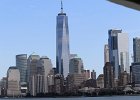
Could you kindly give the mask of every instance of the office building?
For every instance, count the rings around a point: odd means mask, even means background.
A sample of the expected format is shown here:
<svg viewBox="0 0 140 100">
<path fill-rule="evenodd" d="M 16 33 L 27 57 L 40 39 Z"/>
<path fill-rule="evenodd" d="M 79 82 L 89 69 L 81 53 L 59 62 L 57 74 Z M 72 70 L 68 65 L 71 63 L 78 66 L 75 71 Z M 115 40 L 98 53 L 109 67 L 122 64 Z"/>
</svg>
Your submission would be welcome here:
<svg viewBox="0 0 140 100">
<path fill-rule="evenodd" d="M 90 70 L 84 70 L 83 74 L 85 75 L 85 80 L 91 79 L 90 78 Z"/>
<path fill-rule="evenodd" d="M 140 62 L 140 38 L 137 37 L 133 39 L 133 49 L 134 61 L 135 63 Z"/>
<path fill-rule="evenodd" d="M 109 62 L 111 62 L 111 63 L 114 68 L 115 79 L 117 82 L 119 78 L 119 74 L 122 72 L 127 71 L 125 72 L 130 73 L 129 62 L 128 42 L 128 34 L 126 33 L 122 33 L 122 30 L 112 30 L 112 29 L 108 31 L 109 35 L 108 43 L 109 49 Z"/>
<path fill-rule="evenodd" d="M 140 88 L 140 63 L 132 63 L 131 68 L 130 66 L 130 70 L 131 74 L 130 72 L 131 79 L 131 83 L 136 86 L 139 86 Z"/>
<path fill-rule="evenodd" d="M 28 91 L 32 96 L 36 96 L 37 92 L 36 85 L 37 87 L 37 78 L 38 68 L 38 64 L 40 57 L 39 55 L 30 55 L 28 58 L 27 62 L 28 74 Z"/>
<path fill-rule="evenodd" d="M 20 79 L 21 93 L 24 97 L 25 96 L 27 92 L 27 54 L 19 54 L 21 55 L 16 55 L 16 67 L 19 69 L 20 73 Z"/>
<path fill-rule="evenodd" d="M 107 88 L 113 88 L 114 86 L 114 74 L 113 70 L 114 72 L 113 67 L 109 62 L 107 62 L 104 67 L 103 69 L 104 73 L 104 87 Z"/>
<path fill-rule="evenodd" d="M 92 70 L 91 75 L 91 79 L 97 80 L 96 79 L 96 74 L 95 70 Z"/>
<path fill-rule="evenodd" d="M 13 96 L 11 97 L 20 96 L 21 91 L 20 90 L 20 73 L 18 68 L 13 66 L 14 67 L 9 67 L 8 71 L 7 72 L 7 96 Z"/>
<path fill-rule="evenodd" d="M 109 47 L 107 43 L 104 47 L 104 64 L 106 64 L 106 62 L 109 62 Z"/>
<path fill-rule="evenodd" d="M 75 57 L 71 59 L 70 60 L 70 65 L 68 66 L 70 66 L 69 70 L 70 72 L 68 73 L 73 74 L 75 73 L 79 74 L 83 73 L 84 68 L 82 59 L 80 58 Z"/>
<path fill-rule="evenodd" d="M 37 66 L 39 66 L 44 69 L 42 71 L 44 72 L 42 74 L 44 78 L 43 81 L 44 79 L 44 84 L 43 82 L 44 86 L 44 92 L 47 93 L 48 93 L 48 75 L 51 73 L 52 69 L 53 65 L 52 67 L 52 62 L 51 61 L 48 57 L 44 56 L 45 57 L 41 57 L 39 61 L 39 65 Z"/>
<path fill-rule="evenodd" d="M 16 55 L 16 67 L 19 69 L 20 73 L 20 82 L 22 83 L 23 82 L 27 82 L 27 54 L 19 54 L 21 55 Z"/>
<path fill-rule="evenodd" d="M 84 74 L 72 73 L 74 74 L 69 74 L 67 77 L 67 92 L 74 93 L 76 93 L 79 88 L 80 87 L 82 82 L 85 81 L 85 77 Z"/>
<path fill-rule="evenodd" d="M 56 63 L 57 73 L 61 74 L 66 78 L 69 72 L 69 60 L 70 56 L 69 41 L 69 36 L 68 21 L 68 16 L 67 18 L 66 13 L 63 12 L 63 6 L 61 1 L 61 12 L 58 14 L 57 19 L 56 34 Z"/>
</svg>

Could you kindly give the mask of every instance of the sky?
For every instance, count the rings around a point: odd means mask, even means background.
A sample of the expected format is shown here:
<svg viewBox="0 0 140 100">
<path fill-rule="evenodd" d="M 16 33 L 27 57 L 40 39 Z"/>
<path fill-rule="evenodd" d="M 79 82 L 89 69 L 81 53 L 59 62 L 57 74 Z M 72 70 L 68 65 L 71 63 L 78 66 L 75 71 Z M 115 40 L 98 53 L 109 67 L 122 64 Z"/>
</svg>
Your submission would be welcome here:
<svg viewBox="0 0 140 100">
<path fill-rule="evenodd" d="M 18 54 L 28 54 L 28 56 L 34 52 L 41 56 L 48 56 L 52 61 L 54 67 L 55 67 L 56 49 L 56 17 L 60 10 L 60 0 L 0 0 L 0 78 L 6 76 L 7 70 L 10 66 L 15 66 L 16 61 L 15 56 Z M 93 68 L 97 73 L 97 75 L 103 73 L 104 59 L 104 45 L 108 43 L 108 29 L 122 29 L 124 32 L 129 34 L 129 42 L 130 62 L 132 53 L 133 55 L 132 48 L 133 37 L 140 37 L 140 12 L 115 4 L 109 2 L 105 0 L 63 0 L 64 12 L 67 13 L 69 25 L 70 48 L 71 54 L 78 54 L 78 57 L 82 58 L 84 64 L 84 68 L 92 70 Z"/>
</svg>

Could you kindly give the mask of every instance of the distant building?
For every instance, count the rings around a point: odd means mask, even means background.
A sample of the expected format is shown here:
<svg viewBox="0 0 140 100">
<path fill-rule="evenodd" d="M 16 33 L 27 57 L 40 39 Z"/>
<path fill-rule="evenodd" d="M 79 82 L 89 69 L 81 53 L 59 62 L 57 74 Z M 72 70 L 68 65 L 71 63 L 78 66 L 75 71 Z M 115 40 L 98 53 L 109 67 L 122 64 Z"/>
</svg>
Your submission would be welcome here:
<svg viewBox="0 0 140 100">
<path fill-rule="evenodd" d="M 139 86 L 140 88 L 140 63 L 132 63 L 131 68 L 130 66 L 130 70 L 131 74 L 130 72 L 131 79 L 131 83 L 136 86 Z"/>
<path fill-rule="evenodd" d="M 137 62 L 135 63 L 140 62 L 140 38 L 137 37 L 133 39 L 133 50 L 134 58 L 134 62 Z"/>
<path fill-rule="evenodd" d="M 103 69 L 104 71 L 104 87 L 107 88 L 113 88 L 114 86 L 114 73 L 113 66 L 108 62 L 107 61 Z"/>
<path fill-rule="evenodd" d="M 75 73 L 73 74 L 69 74 L 67 77 L 67 88 L 68 90 L 66 91 L 71 92 L 76 92 L 79 88 L 80 87 L 82 82 L 85 81 L 85 77 L 84 74 L 81 74 Z"/>
<path fill-rule="evenodd" d="M 90 70 L 84 70 L 83 74 L 85 75 L 85 80 L 91 79 L 90 78 Z"/>
<path fill-rule="evenodd" d="M 76 73 L 79 74 L 83 73 L 84 67 L 83 66 L 83 62 L 81 58 L 73 58 L 71 59 L 70 60 L 70 66 L 69 64 L 70 68 L 70 72 L 68 73 L 72 74 Z"/>
<path fill-rule="evenodd" d="M 5 97 L 6 95 L 7 97 L 7 77 L 3 77 L 1 80 L 1 96 Z"/>
<path fill-rule="evenodd" d="M 37 92 L 37 88 L 36 90 L 37 86 L 37 77 L 38 69 L 37 71 L 38 65 L 38 64 L 40 57 L 39 55 L 30 55 L 28 58 L 28 63 L 27 61 L 28 68 L 27 66 L 28 70 L 28 91 L 32 96 L 36 96 Z"/>
<path fill-rule="evenodd" d="M 20 79 L 21 91 L 21 95 L 25 96 L 27 92 L 27 54 L 19 54 L 21 55 L 16 55 L 16 67 L 19 69 L 20 73 Z"/>
<path fill-rule="evenodd" d="M 20 82 L 27 82 L 27 54 L 19 54 L 21 55 L 16 55 L 16 67 L 19 69 L 20 73 Z"/>
<path fill-rule="evenodd" d="M 99 88 L 104 88 L 104 75 L 102 74 L 100 74 L 97 79 L 96 81 L 98 89 Z"/>
<path fill-rule="evenodd" d="M 92 70 L 91 75 L 91 79 L 97 80 L 96 79 L 96 74 L 95 70 Z"/>
<path fill-rule="evenodd" d="M 7 72 L 7 96 L 12 96 L 12 97 L 16 96 L 20 96 L 21 93 L 20 88 L 20 73 L 18 68 L 16 67 L 9 67 L 8 71 Z"/>
<path fill-rule="evenodd" d="M 124 86 L 124 87 L 130 83 L 130 76 L 125 70 L 124 72 L 120 74 L 119 86 Z"/>
<path fill-rule="evenodd" d="M 87 87 L 97 88 L 96 80 L 94 79 L 88 79 L 90 80 L 83 81 L 81 84 L 81 86 L 82 88 Z"/>
<path fill-rule="evenodd" d="M 109 60 L 112 65 L 114 68 L 115 81 L 118 81 L 119 77 L 119 74 L 122 72 L 127 71 L 127 73 L 130 73 L 129 62 L 129 54 L 128 49 L 129 51 L 128 44 L 128 34 L 126 33 L 122 33 L 122 30 L 116 30 L 116 29 L 114 30 L 112 29 L 108 31 L 109 37 L 108 41 L 109 51 Z"/>
<path fill-rule="evenodd" d="M 104 47 L 104 64 L 106 64 L 106 62 L 109 62 L 109 47 L 107 43 Z"/>
<path fill-rule="evenodd" d="M 37 66 L 39 66 L 43 69 L 42 72 L 43 70 L 42 74 L 44 78 L 43 77 L 44 84 L 43 82 L 44 88 L 44 93 L 48 93 L 48 75 L 49 75 L 51 71 L 53 66 L 52 67 L 52 63 L 51 60 L 47 57 L 41 57 L 39 61 L 39 65 Z M 54 72 L 55 74 L 55 69 Z"/>
<path fill-rule="evenodd" d="M 56 74 L 54 78 L 55 92 L 55 93 L 59 94 L 63 94 L 64 92 L 64 79 L 63 75 L 59 74 Z"/>
</svg>

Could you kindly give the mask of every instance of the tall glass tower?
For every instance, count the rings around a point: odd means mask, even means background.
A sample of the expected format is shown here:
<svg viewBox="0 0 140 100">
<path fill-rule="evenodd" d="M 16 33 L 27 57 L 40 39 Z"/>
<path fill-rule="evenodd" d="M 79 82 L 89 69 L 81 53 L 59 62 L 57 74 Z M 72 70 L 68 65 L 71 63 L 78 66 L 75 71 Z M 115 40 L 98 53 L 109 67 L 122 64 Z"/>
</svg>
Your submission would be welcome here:
<svg viewBox="0 0 140 100">
<path fill-rule="evenodd" d="M 20 73 L 20 82 L 22 83 L 23 82 L 27 82 L 27 54 L 19 54 L 21 55 L 16 55 L 16 67 L 19 69 Z"/>
<path fill-rule="evenodd" d="M 125 71 L 128 73 L 130 73 L 129 62 L 129 54 L 128 49 L 129 51 L 128 44 L 128 34 L 126 33 L 122 33 L 122 30 L 118 30 L 114 29 L 116 30 L 110 29 L 108 33 L 109 33 L 108 46 L 109 44 L 109 60 L 114 68 L 115 79 L 118 79 L 119 78 L 119 74 Z"/>
<path fill-rule="evenodd" d="M 58 14 L 57 18 L 56 33 L 56 63 L 57 73 L 61 74 L 65 77 L 67 77 L 67 76 L 69 72 L 69 57 L 70 53 L 69 46 L 69 36 L 68 21 L 68 16 L 67 18 L 66 13 L 63 13 L 63 5 L 61 0 L 61 12 Z"/>
</svg>

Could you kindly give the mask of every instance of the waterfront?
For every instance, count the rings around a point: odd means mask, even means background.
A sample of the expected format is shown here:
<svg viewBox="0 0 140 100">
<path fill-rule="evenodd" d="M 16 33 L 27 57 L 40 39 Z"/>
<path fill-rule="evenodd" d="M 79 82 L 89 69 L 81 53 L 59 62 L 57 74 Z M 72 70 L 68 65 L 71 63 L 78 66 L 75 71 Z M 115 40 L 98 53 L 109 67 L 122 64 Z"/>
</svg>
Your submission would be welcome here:
<svg viewBox="0 0 140 100">
<path fill-rule="evenodd" d="M 26 98 L 26 100 L 32 100 L 30 99 L 35 100 L 140 100 L 140 96 L 111 96 L 107 97 L 85 97 L 71 98 Z M 21 99 L 13 99 L 16 100 L 23 100 L 23 98 Z M 9 99 L 7 98 L 6 100 L 11 100 L 11 98 Z M 2 99 L 2 97 L 0 100 L 4 100 L 6 99 Z"/>
</svg>

